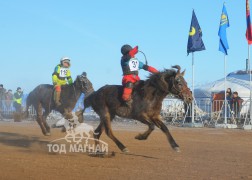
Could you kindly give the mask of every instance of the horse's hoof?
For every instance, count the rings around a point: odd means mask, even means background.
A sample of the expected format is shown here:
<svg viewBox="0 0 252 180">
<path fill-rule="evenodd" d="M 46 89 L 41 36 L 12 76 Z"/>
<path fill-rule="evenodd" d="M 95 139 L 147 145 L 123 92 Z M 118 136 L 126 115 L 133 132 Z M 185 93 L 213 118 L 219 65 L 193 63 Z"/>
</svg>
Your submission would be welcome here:
<svg viewBox="0 0 252 180">
<path fill-rule="evenodd" d="M 51 136 L 51 134 L 52 133 L 48 132 L 44 135 L 47 136 Z"/>
<path fill-rule="evenodd" d="M 142 140 L 146 140 L 145 136 L 144 138 L 140 133 L 139 135 L 135 136 L 135 139 Z"/>
<path fill-rule="evenodd" d="M 129 150 L 126 148 L 125 148 L 121 151 L 124 153 L 129 153 Z"/>
<path fill-rule="evenodd" d="M 173 150 L 177 152 L 181 152 L 179 147 L 174 147 Z"/>
</svg>

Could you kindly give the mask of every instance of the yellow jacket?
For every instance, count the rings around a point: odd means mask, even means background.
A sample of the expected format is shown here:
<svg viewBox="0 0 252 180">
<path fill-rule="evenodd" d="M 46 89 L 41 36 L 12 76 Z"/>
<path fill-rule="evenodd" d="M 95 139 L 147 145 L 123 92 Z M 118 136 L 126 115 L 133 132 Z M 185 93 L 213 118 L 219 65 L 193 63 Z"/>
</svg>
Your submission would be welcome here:
<svg viewBox="0 0 252 180">
<path fill-rule="evenodd" d="M 16 92 L 15 94 L 14 92 L 14 101 L 19 104 L 22 104 L 22 100 L 23 92 L 19 93 L 20 92 Z"/>
<path fill-rule="evenodd" d="M 72 84 L 73 82 L 69 68 L 65 68 L 59 64 L 59 65 L 56 66 L 53 74 L 52 75 L 52 80 L 54 85 L 59 85 Z"/>
</svg>

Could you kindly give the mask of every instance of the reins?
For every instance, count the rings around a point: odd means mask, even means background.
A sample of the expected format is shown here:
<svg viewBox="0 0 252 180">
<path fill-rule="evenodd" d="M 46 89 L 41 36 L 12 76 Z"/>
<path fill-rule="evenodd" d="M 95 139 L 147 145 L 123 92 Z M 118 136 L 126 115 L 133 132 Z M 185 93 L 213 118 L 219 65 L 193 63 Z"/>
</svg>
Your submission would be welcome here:
<svg viewBox="0 0 252 180">
<path fill-rule="evenodd" d="M 78 101 L 76 93 L 75 85 L 73 84 L 74 93 L 76 101 Z"/>
</svg>

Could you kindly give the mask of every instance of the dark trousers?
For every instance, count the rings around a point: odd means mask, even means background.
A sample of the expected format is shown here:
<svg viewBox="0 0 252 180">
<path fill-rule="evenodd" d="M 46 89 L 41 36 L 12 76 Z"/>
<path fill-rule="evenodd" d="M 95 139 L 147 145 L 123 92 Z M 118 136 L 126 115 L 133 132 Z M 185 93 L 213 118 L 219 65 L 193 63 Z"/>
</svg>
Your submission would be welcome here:
<svg viewBox="0 0 252 180">
<path fill-rule="evenodd" d="M 16 102 L 13 103 L 13 104 L 16 110 L 16 112 L 21 112 L 22 108 L 21 104 L 19 104 Z"/>
</svg>

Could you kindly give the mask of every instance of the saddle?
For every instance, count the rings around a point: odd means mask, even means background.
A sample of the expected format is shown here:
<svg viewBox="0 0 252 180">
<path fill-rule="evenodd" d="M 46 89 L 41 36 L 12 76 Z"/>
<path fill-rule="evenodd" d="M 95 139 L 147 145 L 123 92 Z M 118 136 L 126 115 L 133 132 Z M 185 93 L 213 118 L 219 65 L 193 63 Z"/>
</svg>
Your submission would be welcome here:
<svg viewBox="0 0 252 180">
<path fill-rule="evenodd" d="M 132 108 L 132 100 L 131 98 L 131 103 L 130 101 L 128 105 L 127 103 L 129 102 L 125 102 L 123 100 L 123 104 L 118 108 L 116 112 L 117 112 L 118 115 L 123 117 L 127 117 L 131 114 Z M 141 96 L 142 97 L 144 97 L 144 91 L 143 86 L 144 88 L 145 81 L 141 80 L 137 82 L 133 85 L 132 99 L 136 94 L 137 94 Z"/>
</svg>

